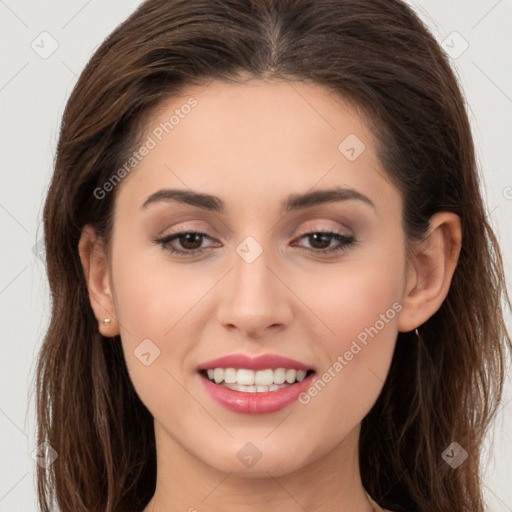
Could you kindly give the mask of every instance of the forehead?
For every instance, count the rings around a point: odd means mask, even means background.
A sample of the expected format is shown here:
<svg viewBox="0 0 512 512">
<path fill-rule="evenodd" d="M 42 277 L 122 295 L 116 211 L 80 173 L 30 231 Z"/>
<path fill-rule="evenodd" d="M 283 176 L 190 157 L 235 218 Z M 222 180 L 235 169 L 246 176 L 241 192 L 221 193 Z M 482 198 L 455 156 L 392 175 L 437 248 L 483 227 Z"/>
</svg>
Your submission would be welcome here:
<svg viewBox="0 0 512 512">
<path fill-rule="evenodd" d="M 303 141 L 302 153 L 313 148 L 323 138 L 329 143 L 351 133 L 372 144 L 371 136 L 366 121 L 355 106 L 318 84 L 277 80 L 253 80 L 243 83 L 231 83 L 215 80 L 206 85 L 190 87 L 178 96 L 164 100 L 152 110 L 146 120 L 146 133 L 150 134 L 162 127 L 164 139 L 168 135 L 197 140 L 197 144 L 206 145 L 209 140 L 244 143 L 246 150 L 252 146 L 253 150 L 247 157 L 256 154 L 261 157 L 261 144 L 274 149 L 289 149 L 285 142 L 296 143 Z M 189 108 L 192 99 L 195 106 Z"/>
<path fill-rule="evenodd" d="M 283 193 L 303 192 L 308 189 L 345 185 L 352 188 L 363 188 L 367 195 L 382 196 L 384 184 L 395 195 L 376 155 L 376 143 L 365 119 L 354 106 L 320 85 L 297 82 L 252 80 L 241 85 L 214 80 L 205 86 L 192 86 L 183 90 L 180 95 L 164 100 L 146 116 L 143 140 L 152 147 L 135 167 L 125 183 L 130 201 L 142 204 L 144 198 L 165 185 L 202 191 L 221 196 L 235 194 L 238 202 L 248 207 L 255 198 L 266 203 L 275 201 L 281 203 Z"/>
</svg>

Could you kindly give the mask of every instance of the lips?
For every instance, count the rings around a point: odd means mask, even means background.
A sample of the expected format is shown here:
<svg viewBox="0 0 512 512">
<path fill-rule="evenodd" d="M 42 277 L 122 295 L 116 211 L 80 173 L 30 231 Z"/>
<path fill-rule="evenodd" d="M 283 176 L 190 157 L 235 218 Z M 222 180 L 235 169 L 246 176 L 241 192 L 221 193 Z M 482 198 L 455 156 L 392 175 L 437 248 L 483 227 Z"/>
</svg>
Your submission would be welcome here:
<svg viewBox="0 0 512 512">
<path fill-rule="evenodd" d="M 201 364 L 198 368 L 198 372 L 207 392 L 214 401 L 233 412 L 244 414 L 264 414 L 278 411 L 297 401 L 298 396 L 310 386 L 314 378 L 315 372 L 314 368 L 296 360 L 274 354 L 266 354 L 255 357 L 251 357 L 244 354 L 232 354 L 223 357 L 211 360 Z M 270 384 L 271 377 L 275 381 Z"/>
<path fill-rule="evenodd" d="M 298 397 L 310 387 L 316 373 L 312 373 L 302 381 L 274 391 L 249 393 L 229 389 L 220 385 L 213 383 L 201 374 L 200 378 L 208 395 L 218 404 L 232 412 L 240 414 L 267 414 L 279 411 L 293 404 L 298 401 Z"/>
<path fill-rule="evenodd" d="M 208 361 L 199 365 L 198 370 L 205 370 L 217 368 L 244 368 L 254 370 L 259 370 L 283 368 L 289 368 L 306 371 L 311 370 L 315 371 L 315 368 L 293 359 L 275 354 L 265 354 L 253 357 L 243 354 L 232 354 Z"/>
</svg>

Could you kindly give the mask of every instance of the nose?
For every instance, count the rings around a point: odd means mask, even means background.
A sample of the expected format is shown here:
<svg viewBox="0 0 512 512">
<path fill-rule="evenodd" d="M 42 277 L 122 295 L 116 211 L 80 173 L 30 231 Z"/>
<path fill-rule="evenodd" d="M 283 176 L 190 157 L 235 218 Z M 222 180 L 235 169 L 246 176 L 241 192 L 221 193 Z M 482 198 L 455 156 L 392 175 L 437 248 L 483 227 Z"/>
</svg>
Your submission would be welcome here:
<svg viewBox="0 0 512 512">
<path fill-rule="evenodd" d="M 234 257 L 234 267 L 225 278 L 220 293 L 220 298 L 217 310 L 217 316 L 219 323 L 229 330 L 234 331 L 238 330 L 241 337 L 260 339 L 267 335 L 270 330 L 277 331 L 284 329 L 292 321 L 293 309 L 292 303 L 294 295 L 286 283 L 286 277 L 282 268 L 271 255 L 271 249 L 264 249 L 254 261 L 249 258 L 244 258 L 237 253 Z"/>
</svg>

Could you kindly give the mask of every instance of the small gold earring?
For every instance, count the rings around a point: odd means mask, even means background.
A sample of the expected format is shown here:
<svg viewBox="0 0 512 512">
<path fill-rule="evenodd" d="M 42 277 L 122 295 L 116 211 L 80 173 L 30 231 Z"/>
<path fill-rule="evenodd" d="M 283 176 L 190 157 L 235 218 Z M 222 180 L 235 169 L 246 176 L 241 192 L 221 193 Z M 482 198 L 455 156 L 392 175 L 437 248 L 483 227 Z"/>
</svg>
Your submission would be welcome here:
<svg viewBox="0 0 512 512">
<path fill-rule="evenodd" d="M 416 327 L 415 332 L 416 336 L 419 337 L 419 333 L 417 328 Z"/>
<path fill-rule="evenodd" d="M 105 320 L 104 318 L 102 322 L 104 326 L 108 325 L 111 321 L 111 319 L 109 318 L 105 318 Z"/>
</svg>

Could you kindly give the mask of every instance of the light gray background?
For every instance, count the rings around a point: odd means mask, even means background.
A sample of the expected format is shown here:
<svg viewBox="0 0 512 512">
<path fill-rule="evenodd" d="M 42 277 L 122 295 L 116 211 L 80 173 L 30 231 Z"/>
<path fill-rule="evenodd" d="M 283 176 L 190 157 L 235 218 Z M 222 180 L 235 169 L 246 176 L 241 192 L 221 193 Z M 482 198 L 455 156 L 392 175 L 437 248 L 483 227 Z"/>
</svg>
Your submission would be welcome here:
<svg viewBox="0 0 512 512">
<path fill-rule="evenodd" d="M 34 247 L 42 235 L 42 206 L 51 173 L 61 116 L 67 99 L 79 74 L 94 51 L 106 36 L 139 5 L 140 0 L 0 0 L 0 160 L 2 184 L 0 188 L 0 230 L 2 238 L 0 285 L 1 356 L 0 367 L 0 512 L 36 511 L 35 488 L 35 462 L 31 455 L 35 447 L 34 399 L 32 387 L 36 356 L 49 319 L 48 289 L 44 267 Z M 511 138 L 512 76 L 510 33 L 512 10 L 512 0 L 424 1 L 409 1 L 440 42 L 444 41 L 467 99 L 480 163 L 484 177 L 484 190 L 491 218 L 501 240 L 509 284 L 511 275 L 512 239 L 510 225 L 512 210 L 512 142 Z M 512 387 L 510 365 L 504 402 L 485 446 L 489 461 L 485 474 L 485 492 L 491 512 L 512 511 L 512 461 Z M 44 55 L 52 49 L 52 45 L 59 44 L 51 56 Z"/>
</svg>

